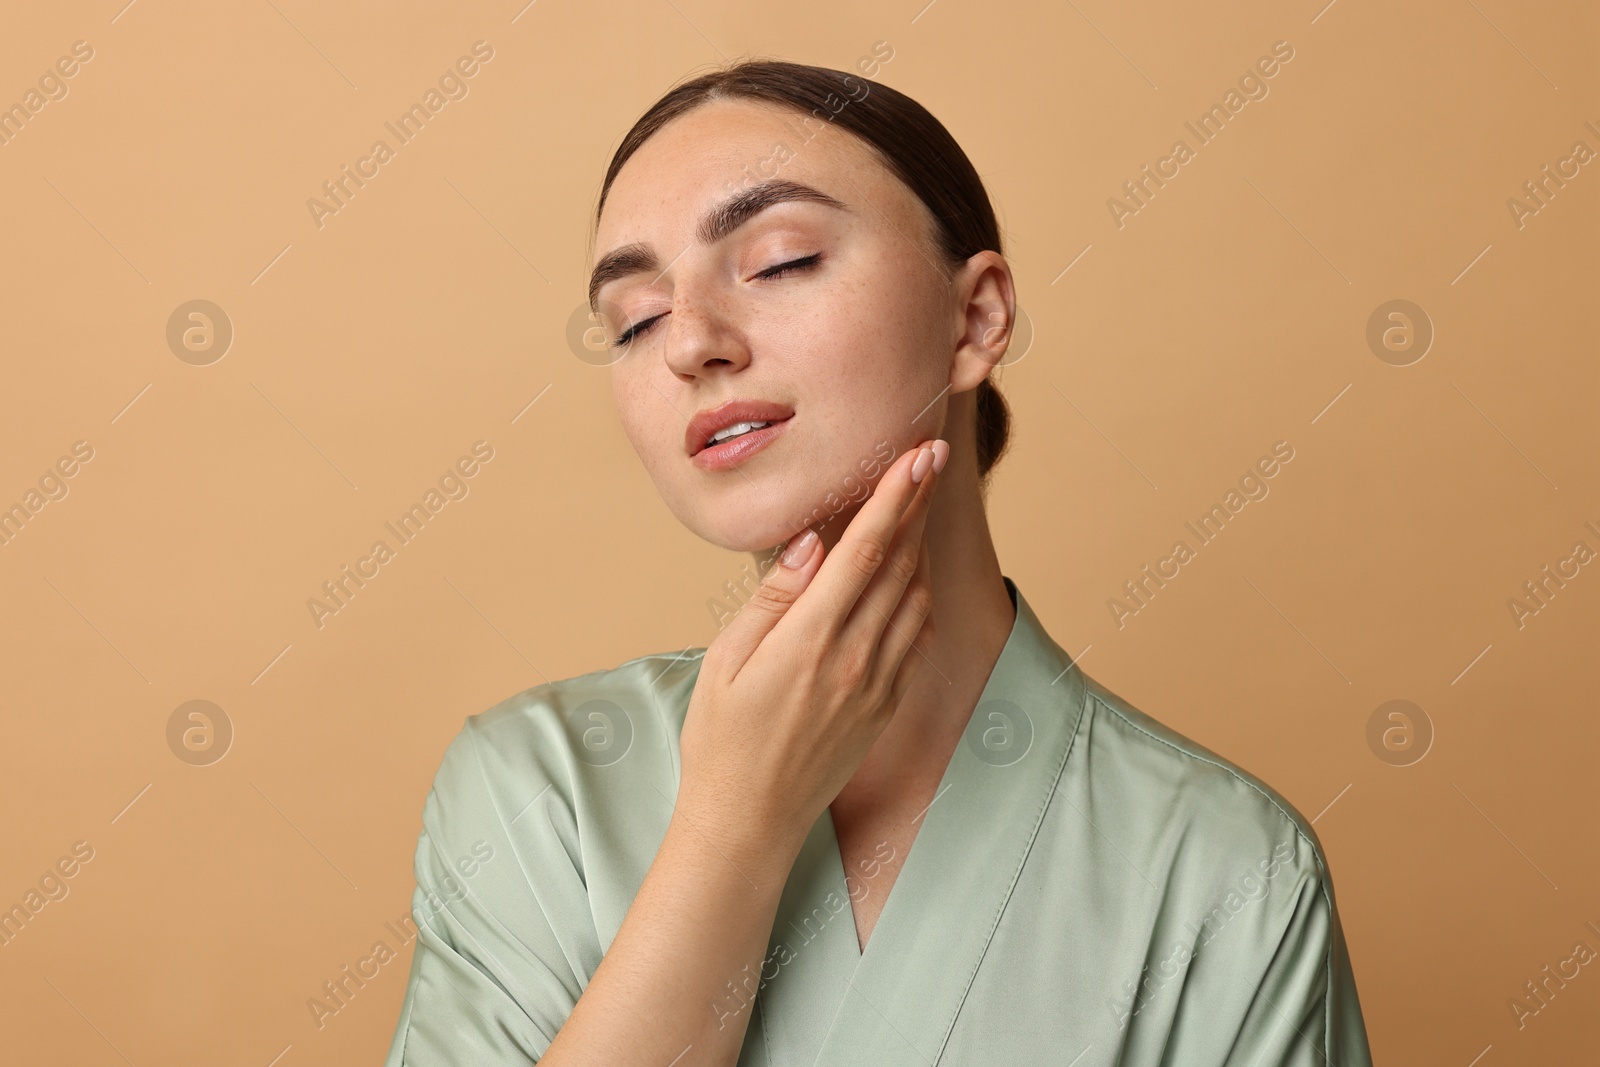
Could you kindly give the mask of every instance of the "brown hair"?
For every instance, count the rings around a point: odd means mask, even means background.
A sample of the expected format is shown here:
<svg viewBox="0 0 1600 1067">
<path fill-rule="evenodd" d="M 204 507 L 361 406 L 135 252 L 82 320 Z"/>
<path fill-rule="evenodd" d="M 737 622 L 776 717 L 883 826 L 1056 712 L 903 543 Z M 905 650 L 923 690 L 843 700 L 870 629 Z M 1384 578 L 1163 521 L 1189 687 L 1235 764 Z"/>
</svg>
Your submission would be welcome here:
<svg viewBox="0 0 1600 1067">
<path fill-rule="evenodd" d="M 933 218 L 938 249 L 950 269 L 983 249 L 1003 254 L 998 224 L 985 187 L 969 159 L 945 127 L 918 102 L 886 85 L 830 68 L 773 60 L 746 60 L 695 78 L 670 90 L 640 117 L 622 140 L 608 166 L 595 215 L 597 226 L 610 188 L 621 168 L 641 145 L 668 122 L 702 104 L 719 99 L 748 99 L 782 106 L 829 121 L 856 135 L 874 149 L 881 160 L 925 205 Z M 980 478 L 985 480 L 1008 446 L 1010 431 L 1010 407 L 987 376 L 976 389 L 976 450 Z"/>
</svg>

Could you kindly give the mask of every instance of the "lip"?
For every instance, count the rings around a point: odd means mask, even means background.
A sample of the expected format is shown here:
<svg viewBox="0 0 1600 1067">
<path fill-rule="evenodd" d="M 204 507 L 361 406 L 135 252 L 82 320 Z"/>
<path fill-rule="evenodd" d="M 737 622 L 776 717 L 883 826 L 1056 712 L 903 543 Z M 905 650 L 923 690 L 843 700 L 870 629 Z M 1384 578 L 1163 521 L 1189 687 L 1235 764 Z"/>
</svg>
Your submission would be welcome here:
<svg viewBox="0 0 1600 1067">
<path fill-rule="evenodd" d="M 750 456 L 764 448 L 783 434 L 788 424 L 787 419 L 763 428 L 755 430 L 696 453 L 690 462 L 703 470 L 716 471 L 729 469 L 743 462 Z"/>
<path fill-rule="evenodd" d="M 691 419 L 685 433 L 685 446 L 687 454 L 698 461 L 702 452 L 722 452 L 739 443 L 762 436 L 769 438 L 777 436 L 768 431 L 776 430 L 794 415 L 793 408 L 787 405 L 757 400 L 733 400 L 714 408 L 701 411 Z M 737 423 L 752 421 L 772 422 L 772 426 L 756 430 L 708 449 L 704 443 L 717 431 Z"/>
</svg>

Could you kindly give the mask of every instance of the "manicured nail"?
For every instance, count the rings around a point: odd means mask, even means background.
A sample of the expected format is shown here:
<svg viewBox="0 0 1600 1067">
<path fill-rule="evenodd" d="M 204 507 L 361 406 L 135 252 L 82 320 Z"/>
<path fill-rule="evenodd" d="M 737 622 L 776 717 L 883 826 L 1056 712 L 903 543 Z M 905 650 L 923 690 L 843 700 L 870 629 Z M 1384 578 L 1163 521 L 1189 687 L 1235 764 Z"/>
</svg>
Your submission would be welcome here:
<svg viewBox="0 0 1600 1067">
<path fill-rule="evenodd" d="M 819 539 L 815 531 L 808 528 L 803 534 L 791 541 L 782 554 L 781 561 L 783 566 L 792 569 L 796 569 L 804 565 L 810 558 Z"/>
<path fill-rule="evenodd" d="M 921 448 L 912 466 L 910 474 L 913 483 L 919 483 L 936 461 L 936 456 L 930 449 Z"/>
<path fill-rule="evenodd" d="M 941 471 L 947 461 L 949 453 L 949 446 L 947 442 L 941 439 L 935 441 L 931 447 L 934 455 L 933 469 L 936 473 Z"/>
</svg>

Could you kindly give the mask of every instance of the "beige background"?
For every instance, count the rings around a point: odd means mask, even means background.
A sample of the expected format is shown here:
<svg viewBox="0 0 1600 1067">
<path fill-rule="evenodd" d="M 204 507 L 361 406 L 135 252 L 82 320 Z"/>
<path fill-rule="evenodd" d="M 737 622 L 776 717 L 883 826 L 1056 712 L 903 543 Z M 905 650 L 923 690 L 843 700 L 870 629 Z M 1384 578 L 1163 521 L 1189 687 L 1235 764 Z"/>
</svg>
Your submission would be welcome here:
<svg viewBox="0 0 1600 1067">
<path fill-rule="evenodd" d="M 1506 202 L 1581 141 L 1600 151 L 1595 9 L 1575 3 L 1282 4 L 832 3 L 814 7 L 672 2 L 404 4 L 110 2 L 9 6 L 0 31 L 0 105 L 19 101 L 81 39 L 94 54 L 0 151 L 5 227 L 0 507 L 19 503 L 79 440 L 94 454 L 0 551 L 5 746 L 0 751 L 0 908 L 18 903 L 79 840 L 94 854 L 0 953 L 0 1028 L 10 1063 L 336 1065 L 380 1060 L 395 1024 L 412 945 L 319 1030 L 306 1002 L 408 911 L 421 804 L 441 754 L 466 717 L 529 685 L 712 640 L 711 601 L 748 561 L 693 540 L 662 506 L 614 419 L 606 373 L 575 357 L 565 335 L 583 296 L 590 216 L 609 152 L 638 114 L 674 82 L 726 59 L 758 54 L 851 69 L 882 40 L 894 51 L 879 75 L 945 121 L 990 185 L 1036 341 L 999 379 L 1016 412 L 1016 443 L 995 481 L 991 514 L 1004 568 L 1086 671 L 1161 719 L 1264 777 L 1313 818 L 1330 857 L 1373 1047 L 1381 1064 L 1573 1063 L 1600 1044 L 1600 967 L 1587 966 L 1519 1030 L 1508 1001 L 1600 928 L 1595 699 L 1600 564 L 1589 563 L 1519 629 L 1507 601 L 1582 541 L 1600 551 L 1594 308 L 1600 161 L 1588 164 L 1519 228 Z M 1228 528 L 1120 629 L 1106 604 L 1280 439 L 1296 453 Z M 305 605 L 480 439 L 495 450 L 469 487 L 319 630 Z M 319 229 L 306 205 L 480 39 L 495 51 L 455 99 Z M 1106 204 L 1280 40 L 1295 57 L 1121 229 Z M 1420 304 L 1437 334 L 1421 361 L 1394 367 L 1367 346 L 1368 317 L 1393 298 Z M 195 298 L 219 304 L 236 334 L 224 357 L 204 367 L 180 361 L 165 340 L 169 316 Z M 1423 760 L 1395 767 L 1367 745 L 1367 720 L 1391 698 L 1417 703 L 1436 734 Z M 223 760 L 193 766 L 168 747 L 167 720 L 187 700 L 214 701 L 235 731 Z"/>
</svg>

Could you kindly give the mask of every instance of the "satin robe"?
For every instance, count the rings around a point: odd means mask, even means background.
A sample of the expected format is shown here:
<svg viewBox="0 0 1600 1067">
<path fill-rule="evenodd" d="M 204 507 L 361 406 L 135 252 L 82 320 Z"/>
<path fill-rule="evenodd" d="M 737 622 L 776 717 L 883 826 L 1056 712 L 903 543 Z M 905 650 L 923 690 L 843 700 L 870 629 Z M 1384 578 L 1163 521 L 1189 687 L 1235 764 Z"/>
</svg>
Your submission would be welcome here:
<svg viewBox="0 0 1600 1067">
<path fill-rule="evenodd" d="M 874 860 L 846 874 L 829 811 L 814 824 L 784 888 L 763 966 L 732 976 L 706 1010 L 725 1024 L 750 1013 L 738 1067 L 998 1065 L 1371 1066 L 1368 1044 L 1326 859 L 1311 825 L 1269 786 L 1137 710 L 1083 673 L 1045 631 L 1013 581 L 1004 579 L 1017 611 L 1013 627 L 862 953 L 849 901 L 873 890 Z M 525 691 L 468 720 L 446 751 L 425 806 L 415 859 L 415 952 L 386 1067 L 536 1063 L 565 1020 L 614 937 L 665 835 L 679 778 L 678 739 L 704 650 L 652 656 Z"/>
</svg>

